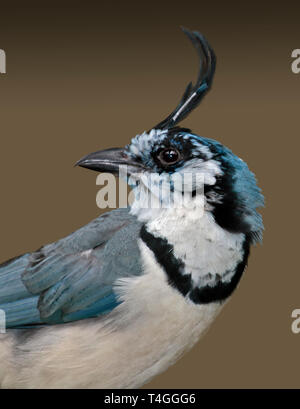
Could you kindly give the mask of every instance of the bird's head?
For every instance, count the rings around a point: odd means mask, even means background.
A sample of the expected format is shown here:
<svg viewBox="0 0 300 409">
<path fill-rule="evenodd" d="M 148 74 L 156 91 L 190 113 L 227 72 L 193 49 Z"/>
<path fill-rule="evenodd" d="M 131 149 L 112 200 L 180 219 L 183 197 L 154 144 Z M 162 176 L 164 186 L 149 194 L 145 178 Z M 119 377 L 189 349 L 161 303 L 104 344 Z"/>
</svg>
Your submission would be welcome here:
<svg viewBox="0 0 300 409">
<path fill-rule="evenodd" d="M 184 29 L 185 34 L 190 38 L 200 57 L 200 68 L 196 84 L 189 83 L 178 105 L 170 115 L 149 131 L 136 136 L 126 148 L 116 148 L 95 152 L 84 157 L 77 164 L 83 167 L 101 172 L 122 173 L 126 172 L 127 179 L 135 193 L 135 199 L 131 209 L 141 220 L 146 221 L 156 216 L 161 210 L 179 206 L 190 207 L 197 207 L 201 210 L 211 212 L 219 225 L 229 231 L 249 234 L 254 241 L 260 238 L 262 230 L 262 223 L 261 216 L 257 213 L 256 208 L 263 205 L 263 198 L 256 184 L 255 176 L 249 170 L 246 164 L 226 147 L 214 140 L 195 135 L 188 129 L 177 126 L 199 103 L 210 88 L 215 70 L 216 60 L 214 53 L 204 37 L 197 32 L 191 32 Z"/>
</svg>

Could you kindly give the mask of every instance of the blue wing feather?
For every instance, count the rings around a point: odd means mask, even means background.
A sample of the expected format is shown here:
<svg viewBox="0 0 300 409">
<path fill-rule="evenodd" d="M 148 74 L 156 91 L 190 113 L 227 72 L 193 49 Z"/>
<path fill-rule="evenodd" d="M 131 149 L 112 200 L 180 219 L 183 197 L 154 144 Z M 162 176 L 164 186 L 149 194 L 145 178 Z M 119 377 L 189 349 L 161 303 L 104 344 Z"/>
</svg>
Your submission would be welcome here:
<svg viewBox="0 0 300 409">
<path fill-rule="evenodd" d="M 137 240 L 141 226 L 134 217 L 129 214 L 127 209 L 117 209 L 101 216 L 69 236 L 54 243 L 45 246 L 33 253 L 29 253 L 0 265 L 0 309 L 5 310 L 7 328 L 23 328 L 31 325 L 42 324 L 55 324 L 99 316 L 108 312 L 115 308 L 118 304 L 113 288 L 115 281 L 120 277 L 137 275 L 141 274 L 142 269 L 139 263 L 139 252 Z"/>
</svg>

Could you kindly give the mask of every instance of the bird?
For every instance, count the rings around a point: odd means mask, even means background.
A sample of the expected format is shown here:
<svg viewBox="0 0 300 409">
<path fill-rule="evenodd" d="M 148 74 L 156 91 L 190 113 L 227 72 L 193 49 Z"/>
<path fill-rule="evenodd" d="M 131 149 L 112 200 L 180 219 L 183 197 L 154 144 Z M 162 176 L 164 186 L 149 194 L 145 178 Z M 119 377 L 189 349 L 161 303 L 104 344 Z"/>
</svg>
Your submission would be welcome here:
<svg viewBox="0 0 300 409">
<path fill-rule="evenodd" d="M 196 344 L 213 322 L 238 286 L 246 268 L 251 246 L 262 241 L 263 221 L 258 209 L 264 206 L 264 198 L 255 176 L 249 169 L 246 163 L 220 142 L 197 134 L 179 125 L 199 104 L 211 88 L 216 66 L 216 55 L 202 33 L 182 28 L 199 56 L 199 68 L 197 80 L 188 84 L 178 105 L 167 117 L 149 130 L 137 135 L 125 147 L 102 150 L 84 156 L 75 165 L 91 170 L 117 175 L 122 167 L 126 167 L 127 174 L 125 178 L 135 196 L 130 206 L 107 211 L 85 226 L 66 237 L 0 264 L 0 310 L 5 312 L 6 332 L 0 335 L 0 388 L 130 389 L 142 387 L 154 377 L 168 368 Z M 183 178 L 190 176 L 189 183 Z"/>
</svg>

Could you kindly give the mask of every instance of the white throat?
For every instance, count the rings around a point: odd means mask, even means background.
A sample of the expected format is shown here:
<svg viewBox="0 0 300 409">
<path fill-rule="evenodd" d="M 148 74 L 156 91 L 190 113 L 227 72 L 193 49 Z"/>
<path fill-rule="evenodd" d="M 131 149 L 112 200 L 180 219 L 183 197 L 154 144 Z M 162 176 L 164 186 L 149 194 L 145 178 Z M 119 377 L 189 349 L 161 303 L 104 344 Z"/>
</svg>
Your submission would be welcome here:
<svg viewBox="0 0 300 409">
<path fill-rule="evenodd" d="M 193 282 L 195 286 L 203 286 L 215 283 L 216 276 L 225 283 L 231 281 L 237 265 L 243 258 L 244 233 L 231 233 L 220 227 L 215 221 L 211 212 L 196 205 L 192 208 L 188 207 L 161 209 L 155 213 L 141 212 L 138 216 L 141 221 L 146 222 L 147 230 L 156 237 L 166 239 L 169 244 L 173 246 L 173 252 L 176 258 L 182 260 L 185 265 L 185 273 L 192 275 Z"/>
</svg>

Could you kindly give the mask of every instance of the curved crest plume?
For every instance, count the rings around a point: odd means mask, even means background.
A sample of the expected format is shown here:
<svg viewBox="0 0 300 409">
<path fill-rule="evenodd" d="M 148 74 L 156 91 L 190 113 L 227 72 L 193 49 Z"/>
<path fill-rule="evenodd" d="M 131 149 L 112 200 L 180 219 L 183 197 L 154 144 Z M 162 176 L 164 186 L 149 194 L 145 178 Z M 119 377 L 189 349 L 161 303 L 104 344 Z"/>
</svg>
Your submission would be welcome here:
<svg viewBox="0 0 300 409">
<path fill-rule="evenodd" d="M 154 129 L 169 129 L 174 127 L 178 123 L 188 116 L 190 112 L 198 106 L 202 99 L 209 90 L 212 83 L 216 65 L 216 57 L 214 52 L 205 38 L 202 34 L 196 31 L 191 31 L 185 28 L 182 28 L 183 32 L 188 36 L 196 50 L 199 57 L 200 63 L 197 80 L 195 84 L 189 83 L 178 105 L 172 113 L 166 118 L 154 127 Z"/>
</svg>

